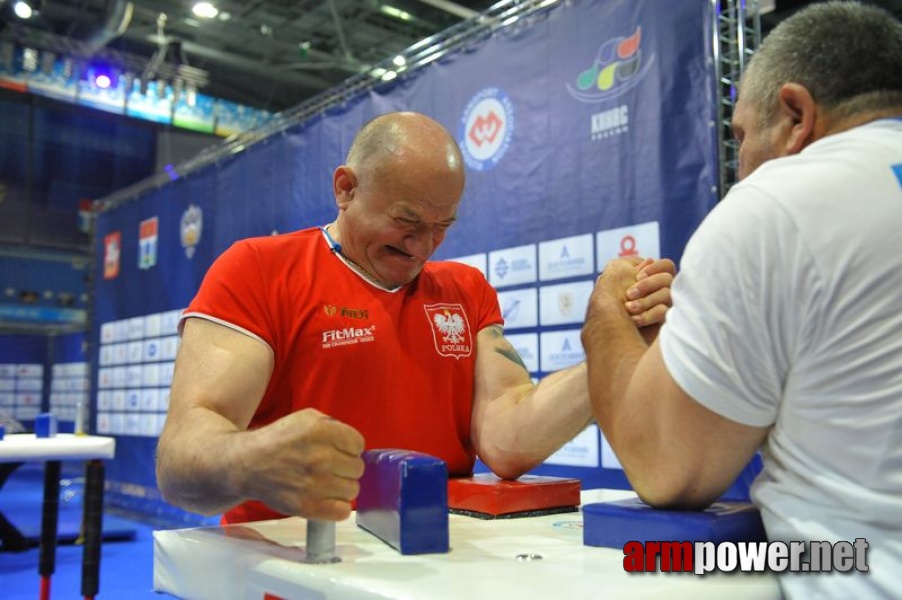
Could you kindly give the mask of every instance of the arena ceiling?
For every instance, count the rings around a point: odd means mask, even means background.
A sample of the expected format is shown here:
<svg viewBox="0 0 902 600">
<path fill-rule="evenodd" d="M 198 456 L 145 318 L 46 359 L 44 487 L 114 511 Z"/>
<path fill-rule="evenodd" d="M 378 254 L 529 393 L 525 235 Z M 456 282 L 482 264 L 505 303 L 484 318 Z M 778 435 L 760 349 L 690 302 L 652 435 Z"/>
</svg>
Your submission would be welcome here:
<svg viewBox="0 0 902 600">
<path fill-rule="evenodd" d="M 0 0 L 3 19 L 0 37 L 26 46 L 76 57 L 88 57 L 118 63 L 139 74 L 155 66 L 150 75 L 158 77 L 177 76 L 196 81 L 202 93 L 273 111 L 290 107 L 392 57 L 418 41 L 478 15 L 498 0 L 211 0 L 219 13 L 206 19 L 193 13 L 194 0 L 26 0 L 39 10 L 27 21 L 13 15 L 15 0 Z"/>
<path fill-rule="evenodd" d="M 210 0 L 219 13 L 207 19 L 194 13 L 195 0 L 1 0 L 0 40 L 13 40 L 20 44 L 69 56 L 94 58 L 119 64 L 138 75 L 181 79 L 196 83 L 199 90 L 208 95 L 272 111 L 283 110 L 328 89 L 361 72 L 367 72 L 420 40 L 472 19 L 480 19 L 480 13 L 501 3 L 515 4 L 518 0 Z M 760 0 L 764 32 L 810 1 L 805 0 Z M 14 4 L 25 1 L 37 8 L 36 14 L 27 20 L 14 16 Z M 902 0 L 875 1 L 902 16 Z M 663 8 L 668 0 L 659 0 Z"/>
</svg>

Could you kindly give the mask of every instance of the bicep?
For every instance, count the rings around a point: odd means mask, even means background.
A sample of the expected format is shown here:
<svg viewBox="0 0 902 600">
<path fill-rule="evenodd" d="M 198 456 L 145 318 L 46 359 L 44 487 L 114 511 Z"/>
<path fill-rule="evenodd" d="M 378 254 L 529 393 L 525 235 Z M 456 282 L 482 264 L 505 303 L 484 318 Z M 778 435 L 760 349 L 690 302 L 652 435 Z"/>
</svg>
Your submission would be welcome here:
<svg viewBox="0 0 902 600">
<path fill-rule="evenodd" d="M 683 390 L 668 372 L 659 345 L 656 341 L 638 364 L 628 390 L 629 401 L 643 409 L 630 411 L 630 419 L 648 421 L 631 424 L 636 430 L 652 436 L 654 456 L 644 457 L 656 465 L 647 478 L 642 478 L 633 485 L 652 504 L 703 505 L 716 499 L 729 487 L 766 439 L 769 428 L 747 425 L 727 418 L 702 405 Z"/>
<path fill-rule="evenodd" d="M 473 418 L 474 435 L 478 437 L 481 424 L 494 408 L 499 407 L 505 397 L 516 402 L 516 397 L 524 395 L 533 385 L 529 372 L 515 348 L 504 336 L 502 326 L 492 325 L 481 329 L 477 336 L 477 352 L 474 383 Z"/>
<path fill-rule="evenodd" d="M 272 350 L 263 342 L 227 327 L 202 318 L 188 318 L 185 324 L 174 370 L 169 409 L 171 417 L 194 408 L 204 408 L 222 416 L 241 430 L 247 427 L 263 396 L 273 369 L 274 361 Z"/>
</svg>

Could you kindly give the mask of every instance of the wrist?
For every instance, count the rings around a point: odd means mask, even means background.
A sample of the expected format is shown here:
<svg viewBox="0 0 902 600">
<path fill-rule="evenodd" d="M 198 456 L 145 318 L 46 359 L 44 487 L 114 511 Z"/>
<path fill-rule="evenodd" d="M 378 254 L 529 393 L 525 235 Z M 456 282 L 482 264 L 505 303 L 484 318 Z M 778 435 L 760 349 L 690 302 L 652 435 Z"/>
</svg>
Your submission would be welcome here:
<svg viewBox="0 0 902 600">
<path fill-rule="evenodd" d="M 631 321 L 630 316 L 625 307 L 625 299 L 619 297 L 609 290 L 603 289 L 598 289 L 591 295 L 587 310 L 585 323 L 586 327 L 605 327 L 612 323 L 617 323 L 623 320 Z"/>
</svg>

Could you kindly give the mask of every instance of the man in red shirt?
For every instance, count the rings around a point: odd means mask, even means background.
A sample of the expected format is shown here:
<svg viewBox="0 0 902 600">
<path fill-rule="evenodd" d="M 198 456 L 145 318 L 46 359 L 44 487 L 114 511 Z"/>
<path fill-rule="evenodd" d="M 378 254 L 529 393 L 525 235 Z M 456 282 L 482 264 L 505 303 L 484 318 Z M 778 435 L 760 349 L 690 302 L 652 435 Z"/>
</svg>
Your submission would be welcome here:
<svg viewBox="0 0 902 600">
<path fill-rule="evenodd" d="M 419 113 L 391 113 L 370 121 L 356 136 L 345 163 L 332 176 L 338 215 L 334 223 L 289 234 L 238 241 L 215 262 L 182 319 L 182 341 L 173 377 L 169 413 L 158 447 L 157 477 L 166 501 L 204 515 L 225 511 L 226 523 L 293 515 L 334 521 L 348 517 L 364 467 L 360 455 L 365 448 L 398 448 L 429 453 L 446 461 L 451 476 L 470 476 L 476 455 L 500 477 L 515 478 L 536 466 L 587 426 L 591 419 L 584 365 L 557 372 L 535 385 L 513 346 L 504 337 L 496 293 L 478 270 L 455 262 L 427 262 L 455 220 L 464 185 L 464 164 L 454 139 L 441 125 Z M 674 267 L 671 261 L 647 261 L 639 268 L 628 307 L 638 326 L 653 336 L 667 309 Z"/>
</svg>

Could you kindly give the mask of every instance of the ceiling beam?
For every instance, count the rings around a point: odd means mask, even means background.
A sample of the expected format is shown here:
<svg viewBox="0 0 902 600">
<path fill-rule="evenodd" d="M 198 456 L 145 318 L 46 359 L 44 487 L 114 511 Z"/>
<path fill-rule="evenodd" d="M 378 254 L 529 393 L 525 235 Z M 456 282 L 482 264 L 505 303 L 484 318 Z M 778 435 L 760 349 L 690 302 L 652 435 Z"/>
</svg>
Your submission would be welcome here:
<svg viewBox="0 0 902 600">
<path fill-rule="evenodd" d="M 481 13 L 460 5 L 449 0 L 416 0 L 422 3 L 428 5 L 464 19 L 469 19 L 477 16 Z"/>
<path fill-rule="evenodd" d="M 190 41 L 182 40 L 181 45 L 186 53 L 205 58 L 263 78 L 271 77 L 265 74 L 266 69 L 279 69 L 277 79 L 285 83 L 301 85 L 322 90 L 331 87 L 332 83 L 326 79 L 302 72 L 286 71 L 278 65 L 265 63 L 221 50 L 195 43 Z M 154 34 L 145 38 L 150 41 L 158 44 L 164 42 L 158 35 Z"/>
</svg>

